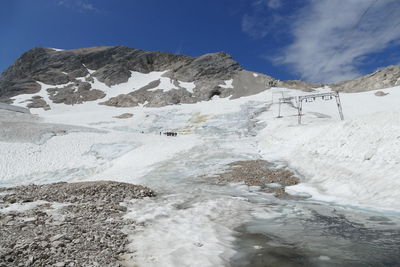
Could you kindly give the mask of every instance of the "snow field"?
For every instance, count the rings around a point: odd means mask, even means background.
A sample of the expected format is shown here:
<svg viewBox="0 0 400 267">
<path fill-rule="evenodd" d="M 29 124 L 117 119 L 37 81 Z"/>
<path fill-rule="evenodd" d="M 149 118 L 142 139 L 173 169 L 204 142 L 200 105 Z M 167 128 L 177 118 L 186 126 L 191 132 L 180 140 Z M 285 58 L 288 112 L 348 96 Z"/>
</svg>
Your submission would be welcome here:
<svg viewBox="0 0 400 267">
<path fill-rule="evenodd" d="M 273 107 L 270 112 L 263 114 L 260 118 L 268 123 L 267 127 L 261 131 L 258 137 L 263 156 L 270 160 L 278 159 L 286 162 L 304 177 L 301 184 L 288 188 L 288 192 L 295 193 L 305 192 L 320 200 L 333 201 L 349 205 L 357 205 L 397 210 L 400 202 L 400 112 L 399 108 L 400 88 L 382 90 L 390 94 L 384 97 L 378 97 L 371 92 L 352 94 L 341 94 L 341 98 L 345 117 L 345 121 L 340 121 L 335 103 L 326 103 L 319 101 L 312 103 L 303 103 L 305 114 L 302 125 L 297 125 L 296 110 L 286 105 L 282 106 L 283 119 L 274 118 L 277 113 L 277 105 Z M 326 117 L 320 115 L 327 115 L 332 118 Z"/>
<path fill-rule="evenodd" d="M 400 201 L 398 176 L 399 170 L 399 106 L 400 92 L 399 87 L 381 90 L 390 94 L 383 97 L 374 96 L 374 91 L 341 95 L 341 101 L 343 106 L 345 121 L 340 121 L 335 101 L 325 101 L 321 100 L 311 103 L 304 103 L 303 125 L 297 126 L 296 110 L 286 105 L 282 106 L 283 119 L 276 119 L 278 112 L 276 103 L 270 110 L 257 118 L 268 125 L 259 134 L 257 139 L 264 158 L 272 161 L 281 160 L 286 162 L 304 177 L 303 183 L 290 189 L 294 193 L 301 191 L 322 199 L 357 205 L 364 205 L 396 210 L 395 203 Z M 111 129 L 123 128 L 140 130 L 150 126 L 154 118 L 151 114 L 174 112 L 181 115 L 198 113 L 209 118 L 214 115 L 229 114 L 239 111 L 240 106 L 250 101 L 265 101 L 266 105 L 281 96 L 275 91 L 284 90 L 284 96 L 307 94 L 294 90 L 276 88 L 256 95 L 233 100 L 216 98 L 211 101 L 187 105 L 172 106 L 160 108 L 117 108 L 98 105 L 95 101 L 73 106 L 61 104 L 52 104 L 52 110 L 47 112 L 37 109 L 31 111 L 37 113 L 50 122 L 64 123 Z M 165 159 L 169 153 L 169 149 L 174 150 L 175 146 L 159 143 L 153 146 L 147 144 L 116 162 L 114 169 L 107 170 L 106 175 L 116 172 L 115 178 L 134 167 L 128 165 L 129 157 L 138 162 L 141 156 L 135 152 L 144 153 L 145 160 L 140 162 L 156 163 L 156 160 L 150 160 L 150 153 L 160 154 L 160 159 Z M 11 158 L 19 158 L 18 162 L 25 162 L 21 155 L 14 155 L 9 144 L 3 146 L 5 150 L 3 174 L 7 176 L 9 181 L 32 173 L 34 167 L 21 167 L 22 163 L 11 163 Z M 137 76 L 135 82 L 145 84 L 163 74 L 162 73 L 132 74 Z M 171 125 L 165 125 L 165 129 L 181 129 L 188 122 L 170 121 Z M 112 117 L 129 111 L 135 116 L 126 120 L 119 120 Z M 47 159 L 25 160 L 31 166 Z M 126 93 L 128 83 L 118 88 L 126 88 L 112 94 Z M 196 138 L 187 141 L 187 148 L 196 143 Z M 96 81 L 96 88 L 106 89 L 104 84 Z M 55 167 L 52 163 L 46 168 L 38 168 L 47 171 Z M 22 147 L 14 150 L 35 150 L 31 147 Z M 85 159 L 86 164 L 93 166 L 92 159 Z M 28 95 L 17 96 L 20 102 Z M 100 179 L 107 176 L 98 175 L 91 178 Z M 320 88 L 323 93 L 329 88 Z M 24 143 L 20 146 L 33 146 Z M 59 164 L 58 169 L 66 164 Z"/>
<path fill-rule="evenodd" d="M 131 250 L 136 251 L 132 256 L 142 266 L 222 266 L 233 254 L 234 228 L 249 219 L 249 215 L 262 219 L 275 218 L 285 214 L 282 223 L 301 210 L 276 210 L 272 208 L 256 209 L 243 198 L 234 197 L 231 191 L 249 190 L 243 185 L 226 186 L 218 191 L 217 187 L 209 188 L 195 179 L 202 172 L 211 172 L 219 166 L 237 159 L 248 159 L 263 158 L 270 161 L 287 163 L 290 167 L 302 176 L 302 184 L 288 188 L 288 192 L 294 194 L 309 194 L 316 200 L 334 202 L 347 205 L 397 210 L 400 202 L 400 137 L 400 87 L 382 90 L 390 94 L 379 98 L 372 92 L 352 94 L 341 94 L 345 121 L 340 121 L 335 101 L 319 101 L 304 104 L 303 125 L 297 125 L 296 110 L 286 105 L 281 106 L 283 118 L 277 119 L 278 107 L 276 103 L 256 118 L 261 126 L 250 132 L 247 127 L 252 128 L 248 114 L 243 114 L 243 107 L 271 105 L 274 91 L 285 90 L 285 96 L 307 94 L 296 90 L 280 89 L 269 90 L 259 94 L 232 100 L 216 97 L 211 101 L 158 108 L 116 108 L 97 104 L 110 97 L 131 91 L 163 77 L 161 72 L 148 74 L 132 73 L 135 78 L 127 83 L 109 88 L 95 79 L 95 88 L 106 91 L 107 98 L 78 105 L 50 104 L 53 110 L 32 109 L 32 113 L 38 114 L 47 122 L 81 125 L 107 131 L 107 133 L 73 133 L 63 136 L 55 136 L 42 145 L 27 143 L 0 143 L 0 186 L 34 182 L 45 183 L 60 181 L 103 180 L 113 180 L 147 185 L 160 190 L 160 195 L 153 199 L 136 200 L 129 204 L 129 217 L 143 224 L 132 236 Z M 180 134 L 176 139 L 160 135 L 159 131 L 181 130 L 189 135 Z M 133 117 L 126 119 L 113 118 L 123 113 L 132 113 Z M 19 102 L 29 99 L 32 95 L 17 96 Z M 249 120 L 249 125 L 242 125 L 243 120 Z M 230 86 L 230 82 L 225 80 L 225 86 Z M 43 85 L 41 95 L 45 90 L 47 85 Z"/>
</svg>

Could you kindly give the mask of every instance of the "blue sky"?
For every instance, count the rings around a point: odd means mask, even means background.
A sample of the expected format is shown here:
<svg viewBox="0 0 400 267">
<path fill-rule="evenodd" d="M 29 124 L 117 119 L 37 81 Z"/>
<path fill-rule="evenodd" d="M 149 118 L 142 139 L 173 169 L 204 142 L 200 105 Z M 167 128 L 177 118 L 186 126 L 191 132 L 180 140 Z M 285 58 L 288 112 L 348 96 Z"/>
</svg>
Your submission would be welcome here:
<svg viewBox="0 0 400 267">
<path fill-rule="evenodd" d="M 4 70 L 25 51 L 36 46 L 52 47 L 66 49 L 103 45 L 122 45 L 147 50 L 157 50 L 196 56 L 209 52 L 224 51 L 230 54 L 246 69 L 267 74 L 282 80 L 297 79 L 318 82 L 333 82 L 352 78 L 372 72 L 387 65 L 400 64 L 400 0 L 394 0 L 143 0 L 2 0 L 0 4 L 0 71 Z"/>
</svg>

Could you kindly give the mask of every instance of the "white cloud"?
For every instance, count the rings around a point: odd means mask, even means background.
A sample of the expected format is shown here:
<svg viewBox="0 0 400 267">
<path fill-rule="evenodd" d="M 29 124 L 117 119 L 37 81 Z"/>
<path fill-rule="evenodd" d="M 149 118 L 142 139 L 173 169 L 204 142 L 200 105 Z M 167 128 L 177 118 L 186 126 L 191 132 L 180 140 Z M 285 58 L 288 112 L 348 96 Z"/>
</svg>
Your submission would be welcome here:
<svg viewBox="0 0 400 267">
<path fill-rule="evenodd" d="M 386 48 L 399 42 L 400 38 L 400 1 L 396 0 L 310 0 L 308 5 L 303 8 L 293 22 L 291 31 L 295 41 L 285 48 L 281 56 L 275 59 L 276 63 L 287 64 L 295 70 L 304 80 L 319 82 L 335 82 L 354 78 L 362 74 L 357 69 L 367 54 L 379 52 Z"/>
<path fill-rule="evenodd" d="M 93 4 L 88 3 L 82 3 L 81 7 L 86 10 L 88 10 L 93 11 L 97 9 L 92 5 Z"/>
<path fill-rule="evenodd" d="M 253 15 L 245 14 L 242 19 L 242 25 L 241 23 L 242 31 L 244 32 L 253 38 L 257 39 L 265 37 L 268 33 L 269 29 L 267 21 L 263 18 L 256 15 Z"/>
<path fill-rule="evenodd" d="M 87 11 L 98 12 L 99 10 L 91 3 L 87 0 L 60 0 L 56 3 L 60 6 L 66 7 L 69 8 L 74 9 L 79 12 Z"/>
<path fill-rule="evenodd" d="M 267 13 L 267 8 L 274 9 L 278 9 L 281 5 L 281 0 L 256 0 L 251 3 L 251 7 L 250 12 L 243 15 L 242 20 L 241 27 L 242 31 L 251 37 L 255 39 L 260 39 L 264 37 L 274 29 L 281 19 L 280 15 L 276 13 L 275 14 Z"/>
</svg>

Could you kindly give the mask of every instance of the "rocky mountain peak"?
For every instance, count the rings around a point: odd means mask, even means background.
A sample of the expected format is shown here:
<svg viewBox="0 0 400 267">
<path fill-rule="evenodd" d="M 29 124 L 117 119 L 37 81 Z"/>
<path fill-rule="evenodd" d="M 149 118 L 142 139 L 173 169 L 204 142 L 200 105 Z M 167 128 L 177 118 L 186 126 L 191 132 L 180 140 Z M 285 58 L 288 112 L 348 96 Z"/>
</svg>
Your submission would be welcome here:
<svg viewBox="0 0 400 267">
<path fill-rule="evenodd" d="M 13 102 L 12 98 L 21 94 L 33 94 L 32 102 L 43 102 L 37 94 L 41 89 L 40 82 L 55 87 L 46 89 L 52 101 L 58 103 L 73 104 L 77 98 L 83 101 L 93 101 L 106 96 L 93 87 L 94 78 L 110 87 L 128 82 L 133 72 L 145 74 L 156 72 L 165 72 L 164 76 L 170 78 L 172 83 L 176 85 L 173 91 L 164 92 L 165 87 L 155 91 L 156 80 L 146 86 L 139 92 L 140 96 L 128 101 L 130 105 L 136 105 L 141 101 L 156 105 L 162 105 L 178 103 L 194 102 L 207 99 L 210 91 L 226 80 L 232 79 L 243 68 L 225 52 L 210 53 L 194 58 L 189 56 L 179 55 L 157 51 L 147 51 L 121 46 L 99 46 L 94 47 L 65 50 L 40 47 L 33 48 L 25 53 L 0 76 L 0 100 L 4 102 Z M 178 81 L 195 83 L 196 89 L 192 92 L 180 87 Z M 67 95 L 77 93 L 78 95 L 71 97 Z M 162 99 L 175 99 L 163 101 Z"/>
<path fill-rule="evenodd" d="M 228 54 L 224 52 L 217 52 L 215 53 L 209 53 L 195 58 L 186 64 L 178 67 L 173 74 L 174 78 L 184 81 L 190 82 L 206 77 L 209 79 L 228 79 L 232 73 L 242 70 L 242 67 Z"/>
</svg>

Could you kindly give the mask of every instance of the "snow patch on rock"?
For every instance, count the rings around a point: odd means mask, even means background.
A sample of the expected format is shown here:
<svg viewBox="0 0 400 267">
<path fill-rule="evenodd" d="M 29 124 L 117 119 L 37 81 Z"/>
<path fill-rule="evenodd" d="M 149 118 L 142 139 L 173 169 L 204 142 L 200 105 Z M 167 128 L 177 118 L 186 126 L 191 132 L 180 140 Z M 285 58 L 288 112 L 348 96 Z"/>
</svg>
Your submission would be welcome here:
<svg viewBox="0 0 400 267">
<path fill-rule="evenodd" d="M 232 82 L 233 84 L 233 79 L 230 80 L 227 80 L 223 82 L 225 83 L 219 86 L 222 88 L 233 88 Z"/>
</svg>

